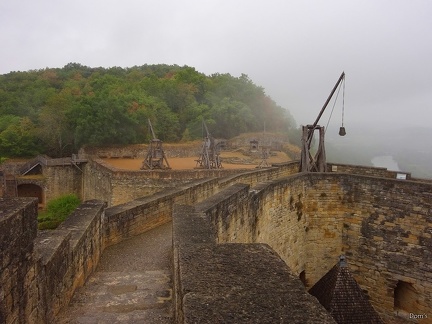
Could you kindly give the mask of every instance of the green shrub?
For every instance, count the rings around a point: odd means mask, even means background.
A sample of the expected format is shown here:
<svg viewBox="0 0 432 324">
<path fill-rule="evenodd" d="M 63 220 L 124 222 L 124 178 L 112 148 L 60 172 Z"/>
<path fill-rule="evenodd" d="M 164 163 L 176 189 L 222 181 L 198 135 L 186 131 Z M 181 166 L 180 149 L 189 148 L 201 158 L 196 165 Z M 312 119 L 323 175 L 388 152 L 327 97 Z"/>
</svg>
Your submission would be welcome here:
<svg viewBox="0 0 432 324">
<path fill-rule="evenodd" d="M 48 202 L 45 210 L 40 212 L 38 216 L 38 227 L 40 230 L 47 229 L 55 229 L 59 225 L 79 206 L 80 202 L 79 198 L 74 194 L 68 194 L 52 200 Z"/>
</svg>

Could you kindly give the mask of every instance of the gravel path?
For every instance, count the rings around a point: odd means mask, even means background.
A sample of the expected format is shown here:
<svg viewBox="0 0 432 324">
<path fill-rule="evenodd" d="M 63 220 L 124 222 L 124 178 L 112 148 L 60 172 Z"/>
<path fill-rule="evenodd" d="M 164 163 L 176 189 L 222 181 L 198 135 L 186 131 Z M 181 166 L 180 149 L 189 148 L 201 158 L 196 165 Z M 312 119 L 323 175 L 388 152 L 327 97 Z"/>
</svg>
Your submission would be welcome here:
<svg viewBox="0 0 432 324">
<path fill-rule="evenodd" d="M 84 286 L 77 290 L 68 308 L 60 314 L 56 322 L 60 324 L 82 324 L 107 323 L 111 324 L 122 323 L 173 323 L 171 262 L 172 244 L 172 224 L 168 223 L 147 232 L 108 248 L 104 251 L 96 272 L 92 275 Z"/>
</svg>

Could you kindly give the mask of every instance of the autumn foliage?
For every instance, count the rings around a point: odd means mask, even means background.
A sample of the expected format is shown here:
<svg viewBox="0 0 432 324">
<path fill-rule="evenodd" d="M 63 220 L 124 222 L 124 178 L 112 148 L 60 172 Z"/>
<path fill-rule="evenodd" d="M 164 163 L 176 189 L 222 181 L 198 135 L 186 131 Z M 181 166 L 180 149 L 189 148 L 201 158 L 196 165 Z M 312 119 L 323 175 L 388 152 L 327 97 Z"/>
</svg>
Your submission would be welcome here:
<svg viewBox="0 0 432 324">
<path fill-rule="evenodd" d="M 91 68 L 75 63 L 70 63 L 62 68 L 52 68 L 23 72 L 13 72 L 0 76 L 0 157 L 29 156 L 42 153 L 55 157 L 66 156 L 77 151 L 83 145 L 98 145 L 147 143 L 151 136 L 147 120 L 150 119 L 158 138 L 164 141 L 173 142 L 202 138 L 202 121 L 204 119 L 213 137 L 230 138 L 244 132 L 262 131 L 265 123 L 266 129 L 273 132 L 288 133 L 297 131 L 295 123 L 288 110 L 277 105 L 265 92 L 263 88 L 256 85 L 244 73 L 239 77 L 234 77 L 229 74 L 214 74 L 208 76 L 198 72 L 193 67 L 172 65 L 146 65 L 129 68 Z"/>
</svg>

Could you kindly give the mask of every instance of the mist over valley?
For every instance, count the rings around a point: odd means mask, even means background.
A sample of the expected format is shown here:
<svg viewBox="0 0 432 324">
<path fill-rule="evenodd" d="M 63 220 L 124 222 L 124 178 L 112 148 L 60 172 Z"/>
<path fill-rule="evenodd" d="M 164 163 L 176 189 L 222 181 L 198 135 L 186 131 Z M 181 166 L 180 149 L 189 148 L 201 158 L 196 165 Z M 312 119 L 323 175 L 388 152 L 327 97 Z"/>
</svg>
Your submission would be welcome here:
<svg viewBox="0 0 432 324">
<path fill-rule="evenodd" d="M 335 128 L 329 129 L 326 133 L 326 143 L 327 159 L 330 161 L 351 164 L 367 165 L 372 166 L 372 159 L 383 156 L 391 156 L 398 165 L 401 171 L 410 172 L 413 177 L 426 178 L 432 178 L 432 144 L 430 140 L 432 137 L 432 128 L 422 127 L 404 127 L 373 123 L 369 124 L 354 124 L 346 127 L 347 133 L 345 137 L 339 137 Z M 389 167 L 385 165 L 379 165 L 382 167 Z"/>
</svg>

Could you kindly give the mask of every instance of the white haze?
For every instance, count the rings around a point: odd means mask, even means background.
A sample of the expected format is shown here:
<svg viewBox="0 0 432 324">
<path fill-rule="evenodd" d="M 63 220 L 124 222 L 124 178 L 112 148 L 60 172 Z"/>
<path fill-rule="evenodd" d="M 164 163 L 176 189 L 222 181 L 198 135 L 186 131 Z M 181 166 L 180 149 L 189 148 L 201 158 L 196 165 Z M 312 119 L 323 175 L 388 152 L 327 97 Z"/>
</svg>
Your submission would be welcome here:
<svg viewBox="0 0 432 324">
<path fill-rule="evenodd" d="M 346 72 L 345 105 L 345 124 L 349 133 L 352 124 L 357 136 L 371 128 L 422 127 L 430 128 L 432 101 L 432 0 L 265 0 L 122 0 L 55 0 L 1 0 L 0 5 L 0 74 L 50 67 L 61 67 L 72 61 L 93 67 L 130 66 L 161 63 L 191 66 L 208 75 L 215 73 L 246 74 L 281 106 L 289 109 L 299 125 L 313 123 L 326 99 L 342 71 Z M 330 126 L 337 129 L 341 120 L 341 104 L 339 99 Z M 319 123 L 326 125 L 330 115 L 330 106 Z M 427 143 L 427 150 L 432 151 L 431 143 Z"/>
</svg>

